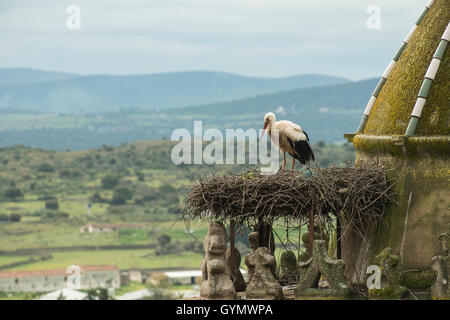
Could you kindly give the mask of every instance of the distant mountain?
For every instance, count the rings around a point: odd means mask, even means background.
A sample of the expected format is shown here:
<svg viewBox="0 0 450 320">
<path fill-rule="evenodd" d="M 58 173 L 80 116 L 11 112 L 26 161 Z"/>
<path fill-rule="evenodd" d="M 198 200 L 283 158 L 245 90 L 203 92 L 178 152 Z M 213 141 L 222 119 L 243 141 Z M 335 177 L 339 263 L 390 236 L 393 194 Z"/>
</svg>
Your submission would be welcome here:
<svg viewBox="0 0 450 320">
<path fill-rule="evenodd" d="M 280 78 L 265 78 L 249 77 L 226 73 L 202 71 L 164 73 L 160 74 L 118 76 L 114 75 L 96 75 L 84 76 L 27 69 L 0 69 L 0 109 L 27 110 L 35 110 L 41 112 L 72 113 L 87 112 L 91 113 L 112 112 L 122 109 L 158 110 L 227 101 L 298 88 L 304 88 L 329 85 L 350 82 L 344 78 L 311 74 Z"/>
<path fill-rule="evenodd" d="M 68 73 L 45 71 L 35 69 L 19 68 L 0 68 L 0 86 L 10 86 L 33 83 L 48 82 L 60 81 L 64 80 L 73 79 L 79 75 Z"/>
<path fill-rule="evenodd" d="M 328 86 L 297 89 L 262 95 L 227 102 L 207 104 L 199 106 L 193 106 L 179 109 L 175 112 L 182 114 L 213 114 L 218 115 L 235 114 L 257 114 L 262 115 L 266 112 L 270 111 L 275 112 L 277 108 L 282 107 L 281 113 L 302 113 L 319 112 L 325 114 L 333 114 L 356 109 L 359 110 L 366 104 L 371 92 L 377 84 L 377 79 L 372 78 L 366 80 L 351 82 Z"/>
<path fill-rule="evenodd" d="M 271 111 L 275 113 L 278 120 L 286 119 L 300 124 L 308 133 L 313 142 L 320 140 L 331 142 L 343 140 L 343 133 L 354 132 L 359 124 L 364 109 L 374 88 L 375 88 L 379 79 L 374 78 L 370 79 L 330 86 L 298 89 L 263 95 L 222 103 L 217 103 L 193 107 L 177 109 L 176 113 L 180 116 L 187 116 L 191 119 L 202 120 L 203 117 L 214 118 L 207 122 L 207 126 L 222 128 L 261 128 L 265 113 Z"/>
<path fill-rule="evenodd" d="M 222 103 L 216 103 L 190 107 L 156 111 L 141 111 L 125 110 L 100 114 L 69 115 L 59 114 L 18 116 L 9 112 L 0 116 L 0 147 L 18 144 L 56 150 L 97 148 L 104 144 L 113 145 L 140 140 L 170 138 L 173 131 L 178 128 L 187 128 L 192 134 L 194 121 L 199 120 L 203 121 L 203 129 L 216 128 L 225 134 L 225 129 L 252 128 L 258 129 L 262 127 L 264 114 L 269 111 L 275 112 L 278 119 L 287 119 L 299 124 L 307 131 L 312 143 L 322 140 L 329 142 L 342 141 L 344 133 L 354 132 L 359 124 L 363 111 L 372 92 L 376 86 L 378 79 L 369 79 L 364 81 L 352 82 L 330 86 L 298 89 L 263 95 Z"/>
</svg>

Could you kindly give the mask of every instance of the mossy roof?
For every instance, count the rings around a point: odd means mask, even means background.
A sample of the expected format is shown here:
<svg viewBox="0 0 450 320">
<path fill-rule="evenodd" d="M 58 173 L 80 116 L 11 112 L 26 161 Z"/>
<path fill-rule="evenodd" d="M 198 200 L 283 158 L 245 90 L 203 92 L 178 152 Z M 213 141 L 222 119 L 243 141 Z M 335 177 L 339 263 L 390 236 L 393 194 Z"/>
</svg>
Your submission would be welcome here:
<svg viewBox="0 0 450 320">
<path fill-rule="evenodd" d="M 450 19 L 450 0 L 436 0 L 415 32 L 400 58 L 391 72 L 373 107 L 362 133 L 370 135 L 403 135 L 406 129 L 427 69 L 438 46 L 443 33 Z M 449 48 L 447 48 L 445 55 L 433 83 L 416 132 L 417 136 L 449 135 L 449 112 L 450 100 L 448 75 L 450 70 Z"/>
</svg>

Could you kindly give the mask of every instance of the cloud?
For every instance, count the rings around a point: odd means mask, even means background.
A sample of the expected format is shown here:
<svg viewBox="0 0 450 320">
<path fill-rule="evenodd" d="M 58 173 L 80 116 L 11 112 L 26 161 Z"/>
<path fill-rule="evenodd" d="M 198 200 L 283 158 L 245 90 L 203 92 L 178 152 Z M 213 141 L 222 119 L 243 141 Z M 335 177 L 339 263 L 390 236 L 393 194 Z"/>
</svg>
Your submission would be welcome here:
<svg viewBox="0 0 450 320">
<path fill-rule="evenodd" d="M 424 0 L 378 0 L 374 2 L 366 0 L 333 0 L 311 1 L 287 0 L 113 0 L 102 1 L 82 0 L 59 1 L 44 0 L 16 0 L 0 6 L 0 66 L 31 66 L 69 71 L 81 70 L 85 73 L 96 73 L 109 71 L 113 73 L 141 73 L 180 69 L 202 69 L 213 68 L 237 73 L 278 76 L 308 72 L 330 72 L 348 77 L 359 78 L 377 75 L 400 45 L 401 41 L 424 7 Z M 375 31 L 366 29 L 367 7 L 373 4 L 379 5 L 382 11 L 382 29 Z M 71 31 L 66 28 L 66 8 L 73 4 L 81 7 L 81 30 Z M 373 61 L 362 65 L 357 65 L 358 61 Z M 158 65 L 148 63 L 149 59 L 157 61 Z"/>
</svg>

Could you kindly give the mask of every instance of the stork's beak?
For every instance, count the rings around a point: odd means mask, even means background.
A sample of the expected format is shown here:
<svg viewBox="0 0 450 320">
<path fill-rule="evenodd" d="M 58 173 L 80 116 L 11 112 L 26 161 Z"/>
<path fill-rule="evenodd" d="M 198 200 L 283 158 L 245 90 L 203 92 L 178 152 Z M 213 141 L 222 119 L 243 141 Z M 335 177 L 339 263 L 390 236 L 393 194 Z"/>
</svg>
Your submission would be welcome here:
<svg viewBox="0 0 450 320">
<path fill-rule="evenodd" d="M 264 128 L 263 126 L 262 132 L 260 138 L 260 140 L 263 138 L 265 131 L 267 127 L 268 123 L 266 123 L 268 122 L 264 123 Z"/>
</svg>

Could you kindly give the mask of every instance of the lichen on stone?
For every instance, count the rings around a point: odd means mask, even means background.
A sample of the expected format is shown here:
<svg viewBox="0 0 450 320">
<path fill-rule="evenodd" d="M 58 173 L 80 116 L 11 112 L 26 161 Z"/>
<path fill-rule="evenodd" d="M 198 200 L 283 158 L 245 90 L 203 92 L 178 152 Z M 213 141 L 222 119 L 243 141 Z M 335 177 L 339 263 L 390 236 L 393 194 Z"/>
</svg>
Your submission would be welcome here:
<svg viewBox="0 0 450 320">
<path fill-rule="evenodd" d="M 446 0 L 436 0 L 413 35 L 401 56 L 391 72 L 373 107 L 366 124 L 363 133 L 369 135 L 391 135 L 396 134 L 401 135 L 405 133 L 414 106 L 427 69 L 438 46 L 442 35 L 450 19 L 450 2 Z M 450 65 L 448 47 L 446 53 L 433 83 L 417 129 L 416 135 L 449 135 L 449 104 L 448 77 Z"/>
</svg>

